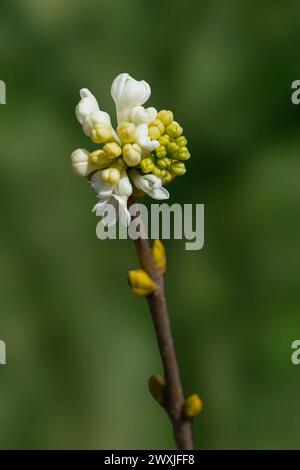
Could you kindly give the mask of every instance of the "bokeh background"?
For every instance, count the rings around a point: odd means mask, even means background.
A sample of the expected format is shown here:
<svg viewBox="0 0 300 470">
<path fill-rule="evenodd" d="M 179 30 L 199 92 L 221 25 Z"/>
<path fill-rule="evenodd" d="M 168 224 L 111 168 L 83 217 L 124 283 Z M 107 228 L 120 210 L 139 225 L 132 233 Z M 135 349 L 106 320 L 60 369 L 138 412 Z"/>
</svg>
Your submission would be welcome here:
<svg viewBox="0 0 300 470">
<path fill-rule="evenodd" d="M 178 178 L 171 186 L 171 202 L 205 203 L 205 247 L 199 252 L 185 251 L 183 241 L 166 241 L 169 264 L 167 287 L 173 329 L 186 394 L 198 391 L 204 400 L 204 410 L 194 424 L 196 449 L 299 448 L 300 398 L 300 367 L 291 364 L 291 342 L 300 336 L 299 284 L 300 266 L 299 234 L 300 168 L 300 108 L 291 104 L 291 82 L 300 78 L 300 62 L 298 57 L 300 6 L 297 0 L 158 1 L 134 0 L 2 0 L 0 6 L 0 78 L 7 83 L 7 104 L 0 107 L 0 180 L 1 236 L 0 338 L 7 343 L 7 365 L 0 367 L 0 448 L 67 448 L 172 449 L 173 441 L 168 420 L 148 393 L 147 378 L 162 371 L 146 301 L 133 297 L 126 283 L 127 270 L 138 265 L 132 241 L 99 241 L 94 233 L 98 219 L 90 212 L 96 197 L 84 181 L 70 173 L 70 153 L 77 147 L 93 148 L 73 116 L 80 87 L 88 87 L 96 94 L 104 111 L 115 113 L 109 89 L 114 76 L 125 71 L 152 84 L 152 94 L 149 105 L 173 110 L 178 121 L 184 125 L 192 155 L 185 178 Z"/>
</svg>

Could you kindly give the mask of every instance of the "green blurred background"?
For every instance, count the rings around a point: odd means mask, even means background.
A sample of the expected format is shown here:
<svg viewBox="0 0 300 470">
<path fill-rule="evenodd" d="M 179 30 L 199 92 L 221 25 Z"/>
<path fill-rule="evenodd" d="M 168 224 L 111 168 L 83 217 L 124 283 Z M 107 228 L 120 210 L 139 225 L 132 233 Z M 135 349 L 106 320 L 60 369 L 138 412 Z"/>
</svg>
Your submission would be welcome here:
<svg viewBox="0 0 300 470">
<path fill-rule="evenodd" d="M 98 219 L 90 212 L 96 197 L 84 181 L 72 175 L 69 154 L 77 147 L 92 148 L 73 115 L 80 87 L 88 87 L 96 94 L 103 109 L 115 114 L 109 88 L 114 77 L 123 71 L 152 84 L 151 106 L 174 109 L 176 119 L 184 125 L 192 155 L 185 178 L 179 178 L 171 185 L 171 202 L 205 203 L 205 248 L 199 252 L 185 251 L 183 241 L 166 241 L 169 264 L 167 287 L 173 330 L 186 393 L 200 392 L 205 408 L 194 424 L 195 448 L 299 448 L 300 398 L 300 368 L 291 364 L 291 342 L 300 336 L 299 286 L 300 264 L 299 236 L 300 108 L 291 104 L 291 82 L 300 78 L 300 62 L 298 56 L 300 9 L 299 1 L 249 0 L 204 1 L 88 0 L 2 0 L 0 6 L 0 78 L 7 84 L 7 104 L 0 107 L 0 175 L 1 243 L 0 338 L 7 343 L 7 365 L 0 367 L 0 448 L 147 448 L 172 448 L 173 441 L 168 420 L 147 392 L 147 378 L 162 371 L 146 301 L 133 297 L 126 283 L 127 270 L 138 265 L 132 241 L 99 241 L 94 233 Z"/>
</svg>

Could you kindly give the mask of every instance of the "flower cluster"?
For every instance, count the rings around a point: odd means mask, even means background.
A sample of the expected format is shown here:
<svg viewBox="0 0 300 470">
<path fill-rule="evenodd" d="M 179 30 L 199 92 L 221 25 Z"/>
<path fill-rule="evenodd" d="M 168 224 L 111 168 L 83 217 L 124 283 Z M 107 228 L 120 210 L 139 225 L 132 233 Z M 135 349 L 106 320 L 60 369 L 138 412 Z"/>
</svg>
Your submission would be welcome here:
<svg viewBox="0 0 300 470">
<path fill-rule="evenodd" d="M 183 175 L 186 171 L 184 161 L 190 158 L 186 139 L 183 135 L 183 129 L 175 120 L 171 111 L 162 110 L 158 112 L 155 108 L 151 107 L 146 108 L 142 106 L 149 98 L 151 93 L 150 86 L 144 81 L 138 81 L 134 79 L 127 73 L 122 73 L 116 77 L 112 84 L 111 91 L 116 107 L 118 125 L 116 131 L 112 125 L 110 117 L 107 113 L 101 110 L 96 99 L 88 89 L 80 89 L 81 98 L 76 108 L 76 116 L 83 129 L 84 133 L 96 144 L 102 144 L 102 148 L 91 152 L 85 149 L 78 149 L 73 152 L 71 158 L 73 170 L 78 175 L 88 177 L 90 184 L 96 192 L 99 199 L 93 210 L 99 215 L 105 215 L 108 204 L 112 204 L 116 210 L 116 218 L 105 219 L 106 225 L 113 225 L 119 216 L 124 225 L 128 225 L 130 221 L 130 215 L 127 206 L 128 198 L 133 192 L 138 196 L 146 193 L 153 198 L 161 200 L 169 198 L 169 193 L 163 186 L 171 181 L 177 176 Z"/>
</svg>

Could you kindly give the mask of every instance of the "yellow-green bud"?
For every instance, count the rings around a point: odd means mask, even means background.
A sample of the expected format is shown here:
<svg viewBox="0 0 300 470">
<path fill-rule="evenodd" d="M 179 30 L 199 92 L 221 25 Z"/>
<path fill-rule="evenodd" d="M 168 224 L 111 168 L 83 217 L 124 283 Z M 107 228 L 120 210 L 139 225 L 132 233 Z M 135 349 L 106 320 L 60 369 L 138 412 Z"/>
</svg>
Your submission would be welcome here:
<svg viewBox="0 0 300 470">
<path fill-rule="evenodd" d="M 160 375 L 156 374 L 158 375 L 153 375 L 149 378 L 148 383 L 148 387 L 151 394 L 156 401 L 162 406 L 164 406 L 166 402 L 166 382 L 164 378 Z"/>
<path fill-rule="evenodd" d="M 164 158 L 165 163 L 166 161 L 166 168 L 169 169 L 171 168 L 172 161 L 171 159 L 166 157 L 167 158 Z"/>
<path fill-rule="evenodd" d="M 148 133 L 151 139 L 154 140 L 158 140 L 160 138 L 161 134 L 159 127 L 155 126 L 150 126 L 152 127 L 149 127 Z"/>
<path fill-rule="evenodd" d="M 179 146 L 175 143 L 177 142 L 170 142 L 167 146 L 167 150 L 170 155 L 171 153 L 172 158 L 176 158 L 178 150 L 179 150 Z"/>
<path fill-rule="evenodd" d="M 92 129 L 91 134 L 91 138 L 94 143 L 105 143 L 111 140 L 113 140 L 113 136 L 111 126 L 104 124 L 98 124 Z"/>
<path fill-rule="evenodd" d="M 122 142 L 126 144 L 127 143 L 133 143 L 136 137 L 136 129 L 134 123 L 124 122 L 118 126 L 117 131 L 118 134 Z"/>
<path fill-rule="evenodd" d="M 165 146 L 161 145 L 159 146 L 161 147 L 159 147 L 155 150 L 156 156 L 158 159 L 163 158 L 167 155 L 167 151 Z"/>
<path fill-rule="evenodd" d="M 114 143 L 108 143 L 104 145 L 103 150 L 109 159 L 110 160 L 112 160 L 118 157 L 122 154 L 122 150 L 120 146 L 116 143 L 112 142 Z"/>
<path fill-rule="evenodd" d="M 102 175 L 101 175 L 104 182 L 108 184 L 113 186 L 117 184 L 119 182 L 120 178 L 120 172 L 117 168 L 111 167 L 106 169 L 105 168 L 102 172 Z"/>
<path fill-rule="evenodd" d="M 125 167 L 125 163 L 123 159 L 123 158 L 120 157 L 120 158 L 115 159 L 111 165 L 111 166 L 109 167 L 118 169 L 120 173 L 122 172 Z"/>
<path fill-rule="evenodd" d="M 132 270 L 128 272 L 128 280 L 131 287 L 133 293 L 137 296 L 146 296 L 150 295 L 155 291 L 157 287 L 150 276 L 149 276 L 147 272 L 142 269 L 135 269 L 137 270 Z"/>
<path fill-rule="evenodd" d="M 173 121 L 173 113 L 170 111 L 165 110 L 162 110 L 158 113 L 157 118 L 165 125 L 163 126 L 167 126 L 170 125 Z"/>
<path fill-rule="evenodd" d="M 166 134 L 162 135 L 159 139 L 159 141 L 160 145 L 164 146 L 168 146 L 166 145 L 170 142 L 170 138 L 169 135 Z"/>
<path fill-rule="evenodd" d="M 140 163 L 140 166 L 143 172 L 146 173 L 151 173 L 153 170 L 155 166 L 152 157 L 147 157 L 143 159 L 142 159 Z"/>
<path fill-rule="evenodd" d="M 152 256 L 155 263 L 159 270 L 164 274 L 166 270 L 166 266 L 167 262 L 165 249 L 163 243 L 159 240 L 154 240 L 152 247 Z"/>
<path fill-rule="evenodd" d="M 177 138 L 176 141 L 177 145 L 180 147 L 186 146 L 187 144 L 187 140 L 185 136 L 181 136 Z"/>
<path fill-rule="evenodd" d="M 168 171 L 166 171 L 166 175 L 163 178 L 163 183 L 166 184 L 170 183 L 175 177 L 175 174 L 173 174 Z"/>
<path fill-rule="evenodd" d="M 176 138 L 180 136 L 182 134 L 183 130 L 179 123 L 175 121 L 174 121 L 169 125 L 168 125 L 166 129 L 166 133 L 172 138 Z"/>
<path fill-rule="evenodd" d="M 125 163 L 126 161 L 127 166 L 132 167 L 138 165 L 141 161 L 141 149 L 139 145 L 137 144 L 125 144 L 123 148 L 123 156 Z"/>
<path fill-rule="evenodd" d="M 95 165 L 97 169 L 99 169 L 106 168 L 111 162 L 111 161 L 108 156 L 102 149 L 97 149 L 99 150 L 93 151 L 90 155 L 90 157 L 91 163 Z"/>
<path fill-rule="evenodd" d="M 185 164 L 181 161 L 176 161 L 171 164 L 171 170 L 176 176 L 180 176 L 185 174 L 186 172 Z"/>
<path fill-rule="evenodd" d="M 163 123 L 158 119 L 156 119 L 152 121 L 149 124 L 149 128 L 154 126 L 159 128 L 161 135 L 165 132 L 165 127 Z"/>
<path fill-rule="evenodd" d="M 180 160 L 188 160 L 190 158 L 190 154 L 187 148 L 188 147 L 179 147 L 178 152 L 177 150 L 176 158 Z"/>
<path fill-rule="evenodd" d="M 186 399 L 183 410 L 185 418 L 191 419 L 198 415 L 201 411 L 203 408 L 203 403 L 201 399 L 198 394 L 193 394 L 186 398 Z"/>
<path fill-rule="evenodd" d="M 156 165 L 161 169 L 166 169 L 169 165 L 170 167 L 171 160 L 167 158 L 161 158 L 163 159 L 159 159 L 156 161 Z"/>
<path fill-rule="evenodd" d="M 166 170 L 158 168 L 159 167 L 155 166 L 154 167 L 152 171 L 153 174 L 158 177 L 163 178 L 166 174 L 167 173 Z"/>
</svg>

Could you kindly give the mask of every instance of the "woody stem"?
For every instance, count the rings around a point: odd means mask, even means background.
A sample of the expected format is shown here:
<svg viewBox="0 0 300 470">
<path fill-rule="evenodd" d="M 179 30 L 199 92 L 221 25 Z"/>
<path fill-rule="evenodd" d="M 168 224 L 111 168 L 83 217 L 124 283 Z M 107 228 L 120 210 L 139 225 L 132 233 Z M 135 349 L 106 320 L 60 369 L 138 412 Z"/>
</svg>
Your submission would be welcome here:
<svg viewBox="0 0 300 470">
<path fill-rule="evenodd" d="M 157 267 L 153 260 L 149 240 L 142 237 L 135 240 L 136 251 L 142 268 L 149 274 L 157 286 L 156 291 L 147 298 L 154 326 L 161 358 L 163 366 L 166 383 L 167 398 L 165 408 L 170 419 L 172 426 L 177 449 L 182 450 L 193 450 L 192 431 L 191 422 L 185 418 L 182 411 L 185 399 L 184 396 L 174 344 L 170 323 L 164 285 L 164 277 Z M 139 233 L 143 233 L 142 225 Z"/>
</svg>

